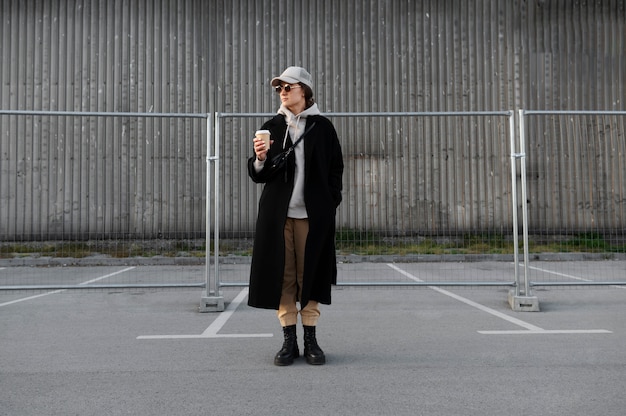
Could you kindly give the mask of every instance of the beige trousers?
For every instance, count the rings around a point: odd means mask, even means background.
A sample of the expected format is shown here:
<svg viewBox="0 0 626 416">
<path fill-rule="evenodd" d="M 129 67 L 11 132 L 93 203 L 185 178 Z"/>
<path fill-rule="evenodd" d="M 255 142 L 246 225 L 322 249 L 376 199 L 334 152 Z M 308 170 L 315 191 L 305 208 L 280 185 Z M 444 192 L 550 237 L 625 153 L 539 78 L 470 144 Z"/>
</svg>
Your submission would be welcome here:
<svg viewBox="0 0 626 416">
<path fill-rule="evenodd" d="M 280 304 L 277 313 L 281 326 L 288 326 L 297 324 L 297 317 L 299 312 L 301 316 L 302 324 L 308 326 L 316 326 L 320 313 L 318 302 L 310 300 L 304 309 L 298 310 L 297 303 L 301 298 L 304 267 L 304 260 L 306 241 L 308 233 L 309 227 L 308 219 L 301 219 L 287 218 L 284 231 L 285 247 L 285 260 L 284 277 Z"/>
</svg>

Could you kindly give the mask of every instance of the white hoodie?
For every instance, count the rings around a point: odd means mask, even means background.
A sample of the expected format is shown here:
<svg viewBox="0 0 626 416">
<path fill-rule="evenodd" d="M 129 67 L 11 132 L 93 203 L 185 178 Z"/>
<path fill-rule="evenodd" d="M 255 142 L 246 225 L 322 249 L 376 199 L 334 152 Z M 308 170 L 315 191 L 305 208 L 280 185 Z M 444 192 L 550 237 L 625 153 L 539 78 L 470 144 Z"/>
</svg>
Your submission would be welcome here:
<svg viewBox="0 0 626 416">
<path fill-rule="evenodd" d="M 294 151 L 296 162 L 295 171 L 294 186 L 288 209 L 288 217 L 301 219 L 308 217 L 304 199 L 305 167 L 304 142 L 308 138 L 304 138 L 295 148 Z M 320 113 L 317 103 L 312 105 L 301 113 L 295 116 L 289 109 L 281 105 L 278 113 L 284 115 L 288 128 L 287 130 L 294 144 L 304 132 L 306 124 L 306 118 L 311 115 L 319 115 Z M 286 144 L 287 135 L 285 135 L 283 146 Z"/>
</svg>

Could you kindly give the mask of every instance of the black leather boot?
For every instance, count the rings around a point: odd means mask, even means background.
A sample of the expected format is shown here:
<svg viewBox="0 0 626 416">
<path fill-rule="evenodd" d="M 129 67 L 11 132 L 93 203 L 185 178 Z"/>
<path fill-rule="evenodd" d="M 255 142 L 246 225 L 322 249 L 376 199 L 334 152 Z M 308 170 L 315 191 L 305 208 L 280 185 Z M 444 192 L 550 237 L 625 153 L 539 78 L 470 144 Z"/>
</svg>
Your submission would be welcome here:
<svg viewBox="0 0 626 416">
<path fill-rule="evenodd" d="M 304 326 L 304 355 L 308 364 L 315 365 L 323 365 L 326 361 L 324 353 L 319 346 L 316 339 L 316 326 Z"/>
<path fill-rule="evenodd" d="M 286 366 L 291 365 L 294 361 L 294 359 L 299 357 L 299 351 L 297 343 L 296 325 L 289 326 L 283 327 L 284 341 L 282 348 L 276 355 L 274 359 L 274 364 L 278 366 Z"/>
</svg>

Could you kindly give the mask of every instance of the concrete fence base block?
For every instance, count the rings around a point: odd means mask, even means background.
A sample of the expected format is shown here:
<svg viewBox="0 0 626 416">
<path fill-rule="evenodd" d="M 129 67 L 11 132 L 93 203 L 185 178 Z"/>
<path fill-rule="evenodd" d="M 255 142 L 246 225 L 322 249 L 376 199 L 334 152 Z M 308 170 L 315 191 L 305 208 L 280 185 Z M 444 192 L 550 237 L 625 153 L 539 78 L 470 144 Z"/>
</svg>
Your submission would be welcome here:
<svg viewBox="0 0 626 416">
<path fill-rule="evenodd" d="M 514 290 L 510 290 L 508 296 L 508 300 L 511 307 L 513 311 L 531 312 L 535 312 L 540 311 L 539 302 L 537 296 L 530 296 L 516 295 Z"/>
<path fill-rule="evenodd" d="M 207 293 L 203 292 L 199 308 L 199 312 L 220 312 L 224 311 L 224 301 L 223 296 L 207 295 Z"/>
</svg>

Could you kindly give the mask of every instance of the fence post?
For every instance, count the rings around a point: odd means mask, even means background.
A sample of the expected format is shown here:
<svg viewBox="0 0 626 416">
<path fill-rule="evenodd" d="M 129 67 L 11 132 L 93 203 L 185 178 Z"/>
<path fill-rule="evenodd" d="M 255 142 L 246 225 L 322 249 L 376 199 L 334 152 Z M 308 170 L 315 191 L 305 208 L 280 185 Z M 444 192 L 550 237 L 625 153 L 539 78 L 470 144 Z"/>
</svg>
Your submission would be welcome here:
<svg viewBox="0 0 626 416">
<path fill-rule="evenodd" d="M 525 141 L 525 133 L 524 110 L 518 110 L 519 118 L 519 152 L 516 152 L 514 136 L 515 129 L 511 128 L 511 152 L 512 174 L 513 227 L 515 262 L 515 279 L 516 287 L 509 292 L 508 300 L 511 307 L 514 311 L 539 311 L 539 305 L 538 298 L 531 293 L 530 284 L 528 277 L 529 266 L 528 243 L 527 189 L 526 184 L 526 164 Z M 519 274 L 518 237 L 517 210 L 517 177 L 516 165 L 518 158 L 520 161 L 520 168 L 521 184 L 523 241 L 524 261 L 524 274 L 523 289 L 520 281 Z"/>
<path fill-rule="evenodd" d="M 219 183 L 217 173 L 219 169 L 219 147 L 217 138 L 219 130 L 218 118 L 216 117 L 214 152 L 211 156 L 212 117 L 212 113 L 207 113 L 206 162 L 206 187 L 205 196 L 206 202 L 205 263 L 205 277 L 206 281 L 205 290 L 202 295 L 199 312 L 220 312 L 224 310 L 224 301 L 219 286 L 218 276 L 217 269 L 218 271 L 219 249 L 217 243 L 219 226 L 217 221 L 218 215 L 217 211 L 218 201 L 214 197 L 215 213 L 214 222 L 213 222 L 215 241 L 214 250 L 214 260 L 215 271 L 211 275 L 211 211 L 211 168 L 215 167 L 215 196 L 217 197 L 219 191 L 218 186 Z"/>
</svg>

